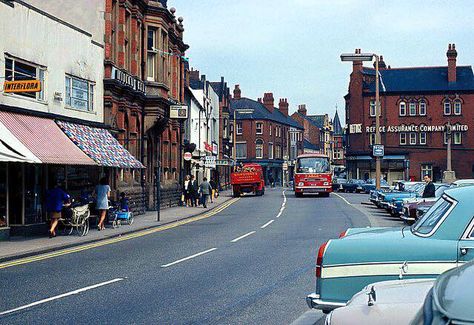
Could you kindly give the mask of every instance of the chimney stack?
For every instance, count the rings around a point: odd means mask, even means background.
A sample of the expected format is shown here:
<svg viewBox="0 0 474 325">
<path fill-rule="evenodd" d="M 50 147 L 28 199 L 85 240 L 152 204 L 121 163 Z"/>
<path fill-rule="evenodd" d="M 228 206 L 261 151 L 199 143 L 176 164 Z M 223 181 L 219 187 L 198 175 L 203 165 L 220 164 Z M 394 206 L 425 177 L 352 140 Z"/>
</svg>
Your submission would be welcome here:
<svg viewBox="0 0 474 325">
<path fill-rule="evenodd" d="M 304 116 L 308 115 L 307 114 L 306 104 L 305 106 L 305 104 L 302 104 L 298 105 L 298 113 L 299 113 Z"/>
<path fill-rule="evenodd" d="M 281 98 L 279 102 L 279 111 L 282 113 L 286 116 L 288 116 L 288 110 L 289 106 L 287 98 Z"/>
<path fill-rule="evenodd" d="M 385 63 L 382 54 L 379 59 L 379 70 L 382 70 L 387 69 L 386 63 Z M 376 64 L 375 60 L 373 65 L 374 67 L 375 69 Z"/>
<path fill-rule="evenodd" d="M 237 85 L 239 84 L 235 85 L 235 87 L 233 91 L 233 98 L 236 99 L 241 99 L 241 91 L 239 87 L 241 86 Z"/>
<path fill-rule="evenodd" d="M 197 81 L 195 80 L 199 81 L 200 79 L 200 75 L 199 70 L 194 70 L 192 67 L 190 72 L 189 70 L 189 79 L 192 80 Z"/>
<path fill-rule="evenodd" d="M 274 107 L 274 100 L 273 93 L 264 93 L 263 102 L 263 104 L 270 113 L 273 113 Z"/>
<path fill-rule="evenodd" d="M 448 81 L 449 83 L 454 82 L 456 82 L 456 64 L 457 52 L 455 48 L 455 44 L 449 44 L 447 53 L 446 53 L 448 60 Z"/>
<path fill-rule="evenodd" d="M 263 103 L 262 100 L 262 98 L 258 98 L 257 100 L 259 103 Z"/>
<path fill-rule="evenodd" d="M 353 61 L 353 72 L 357 72 L 362 71 L 363 67 L 363 62 L 361 61 Z M 355 49 L 355 54 L 359 54 L 361 53 L 361 49 Z"/>
</svg>

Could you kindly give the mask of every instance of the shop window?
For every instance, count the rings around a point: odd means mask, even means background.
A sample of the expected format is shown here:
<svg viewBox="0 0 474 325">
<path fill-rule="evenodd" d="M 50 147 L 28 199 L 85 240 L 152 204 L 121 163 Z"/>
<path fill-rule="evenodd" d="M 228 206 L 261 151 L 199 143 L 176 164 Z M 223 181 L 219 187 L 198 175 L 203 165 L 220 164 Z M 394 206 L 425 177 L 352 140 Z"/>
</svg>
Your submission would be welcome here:
<svg viewBox="0 0 474 325">
<path fill-rule="evenodd" d="M 237 122 L 237 127 L 236 134 L 238 135 L 242 135 L 243 130 L 242 129 L 242 122 Z"/>
<path fill-rule="evenodd" d="M 400 136 L 400 145 L 406 145 L 407 143 L 407 134 L 405 133 L 400 133 L 399 138 Z"/>
<path fill-rule="evenodd" d="M 375 117 L 376 115 L 376 108 L 375 101 L 370 101 L 369 106 L 369 114 L 371 117 Z"/>
<path fill-rule="evenodd" d="M 236 158 L 239 159 L 245 159 L 247 156 L 247 145 L 244 141 L 244 143 L 236 143 L 236 147 L 235 145 L 236 151 Z"/>
<path fill-rule="evenodd" d="M 412 102 L 410 102 L 409 105 L 409 115 L 411 116 L 415 116 L 416 114 L 416 103 Z"/>
<path fill-rule="evenodd" d="M 422 180 L 424 176 L 427 175 L 432 179 L 433 179 L 433 166 L 430 164 L 422 164 L 421 167 L 421 178 Z"/>
<path fill-rule="evenodd" d="M 455 100 L 454 105 L 454 114 L 457 115 L 461 115 L 462 111 L 462 105 L 460 100 L 458 99 L 459 100 Z"/>
<path fill-rule="evenodd" d="M 6 57 L 5 60 L 5 80 L 9 81 L 30 80 L 39 80 L 41 83 L 41 92 L 30 92 L 14 93 L 17 95 L 27 97 L 41 101 L 45 101 L 45 94 L 44 90 L 45 84 L 45 75 L 46 69 L 43 67 L 17 59 Z"/>
<path fill-rule="evenodd" d="M 261 122 L 257 122 L 256 125 L 256 134 L 260 135 L 263 134 L 263 123 Z"/>
<path fill-rule="evenodd" d="M 460 132 L 454 132 L 452 133 L 453 135 L 453 143 L 456 144 L 462 144 L 462 133 Z"/>
<path fill-rule="evenodd" d="M 273 159 L 274 157 L 273 147 L 273 143 L 269 143 L 268 146 L 268 157 L 269 159 Z"/>
<path fill-rule="evenodd" d="M 66 106 L 72 108 L 85 111 L 93 111 L 94 83 L 89 81 L 72 76 L 66 74 L 65 81 L 65 102 Z"/>
<path fill-rule="evenodd" d="M 419 107 L 419 115 L 421 116 L 425 116 L 426 114 L 426 103 L 423 99 L 421 102 L 420 100 Z"/>
<path fill-rule="evenodd" d="M 402 116 L 406 116 L 406 103 L 404 102 L 400 102 L 399 107 L 399 115 Z"/>
<path fill-rule="evenodd" d="M 411 145 L 416 145 L 417 143 L 417 134 L 413 132 L 412 131 L 409 135 L 410 146 Z"/>
<path fill-rule="evenodd" d="M 263 140 L 259 139 L 257 139 L 256 142 L 256 158 L 260 159 L 263 158 Z"/>
<path fill-rule="evenodd" d="M 419 141 L 421 145 L 426 145 L 426 132 L 421 132 L 419 135 Z"/>
<path fill-rule="evenodd" d="M 444 115 L 451 115 L 451 103 L 447 100 L 445 100 L 443 105 L 444 109 Z"/>
</svg>

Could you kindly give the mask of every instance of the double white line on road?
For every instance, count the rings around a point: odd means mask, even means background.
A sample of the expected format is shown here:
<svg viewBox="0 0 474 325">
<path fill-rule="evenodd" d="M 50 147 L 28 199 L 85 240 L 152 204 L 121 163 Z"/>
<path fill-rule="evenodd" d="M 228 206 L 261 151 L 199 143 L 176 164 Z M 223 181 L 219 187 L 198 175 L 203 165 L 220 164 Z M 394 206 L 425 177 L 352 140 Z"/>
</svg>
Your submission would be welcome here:
<svg viewBox="0 0 474 325">
<path fill-rule="evenodd" d="M 12 309 L 6 311 L 0 312 L 0 316 L 2 316 L 39 305 L 45 303 L 63 298 L 81 293 L 90 290 L 94 289 L 114 283 L 125 280 L 127 278 L 117 278 L 112 280 L 111 280 L 97 284 L 86 287 L 65 293 L 38 301 L 25 305 Z"/>
</svg>

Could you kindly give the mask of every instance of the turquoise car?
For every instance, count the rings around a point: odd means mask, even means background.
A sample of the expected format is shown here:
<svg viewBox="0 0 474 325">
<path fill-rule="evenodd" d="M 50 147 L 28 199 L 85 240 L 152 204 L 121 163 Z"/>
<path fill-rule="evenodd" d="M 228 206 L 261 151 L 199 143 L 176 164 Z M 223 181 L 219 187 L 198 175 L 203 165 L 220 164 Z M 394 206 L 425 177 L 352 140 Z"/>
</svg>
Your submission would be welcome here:
<svg viewBox="0 0 474 325">
<path fill-rule="evenodd" d="M 401 228 L 354 228 L 342 233 L 339 239 L 330 240 L 319 247 L 316 264 L 316 291 L 306 297 L 308 305 L 312 308 L 320 309 L 326 312 L 338 307 L 344 306 L 352 296 L 370 283 L 389 280 L 404 279 L 432 278 L 466 261 L 474 259 L 474 190 L 474 186 L 447 190 L 443 195 L 426 213 L 423 217 L 410 227 L 406 226 Z"/>
</svg>

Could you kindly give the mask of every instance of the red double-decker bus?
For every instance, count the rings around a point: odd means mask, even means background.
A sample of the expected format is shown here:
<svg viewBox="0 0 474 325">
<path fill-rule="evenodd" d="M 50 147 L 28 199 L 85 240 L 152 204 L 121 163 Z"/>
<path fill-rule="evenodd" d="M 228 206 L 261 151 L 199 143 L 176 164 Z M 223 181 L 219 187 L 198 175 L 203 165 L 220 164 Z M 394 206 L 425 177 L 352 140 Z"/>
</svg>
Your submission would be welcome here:
<svg viewBox="0 0 474 325">
<path fill-rule="evenodd" d="M 294 178 L 294 186 L 295 196 L 299 197 L 306 193 L 317 193 L 321 196 L 328 196 L 332 191 L 332 173 L 330 169 L 330 164 L 329 159 L 326 155 L 314 153 L 315 154 L 303 154 L 298 156 L 296 162 Z"/>
</svg>

